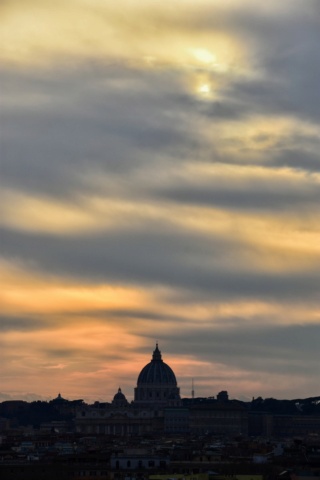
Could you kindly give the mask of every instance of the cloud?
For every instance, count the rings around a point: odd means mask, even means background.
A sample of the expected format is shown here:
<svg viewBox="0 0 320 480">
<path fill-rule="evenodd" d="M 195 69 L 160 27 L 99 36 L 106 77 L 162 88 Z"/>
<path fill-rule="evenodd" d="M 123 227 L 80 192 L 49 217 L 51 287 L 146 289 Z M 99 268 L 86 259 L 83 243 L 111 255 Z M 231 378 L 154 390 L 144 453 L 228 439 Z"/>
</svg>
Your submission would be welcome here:
<svg viewBox="0 0 320 480">
<path fill-rule="evenodd" d="M 184 186 L 181 181 L 179 186 L 175 185 L 160 192 L 161 198 L 193 205 L 197 204 L 218 207 L 235 209 L 262 210 L 278 212 L 284 210 L 311 209 L 317 209 L 320 199 L 320 193 L 319 182 L 317 178 L 296 178 L 288 172 L 271 173 L 266 170 L 263 174 L 260 170 L 249 172 L 243 181 L 236 177 L 236 172 L 226 170 L 225 174 L 212 169 L 212 174 L 208 177 L 197 182 L 195 177 L 187 179 Z"/>
<path fill-rule="evenodd" d="M 170 6 L 146 2 L 134 2 L 122 0 L 119 5 L 94 2 L 68 0 L 68 2 L 56 2 L 54 6 L 49 2 L 27 2 L 23 8 L 15 2 L 2 8 L 5 21 L 3 32 L 6 47 L 1 55 L 7 63 L 24 65 L 33 64 L 42 66 L 63 61 L 71 57 L 74 61 L 89 57 L 105 61 L 133 63 L 145 67 L 157 65 L 161 67 L 179 64 L 193 67 L 199 65 L 190 54 L 191 47 L 185 44 L 197 42 L 214 44 L 215 50 L 224 61 L 232 59 L 232 52 L 240 49 L 238 43 L 226 35 L 216 19 L 214 31 L 202 32 L 194 29 L 194 22 L 190 21 L 198 10 L 192 4 L 184 5 L 184 12 L 177 15 Z M 217 17 L 220 9 L 214 5 L 214 9 Z"/>
<path fill-rule="evenodd" d="M 9 331 L 28 331 L 37 330 L 43 326 L 43 322 L 39 319 L 27 317 L 12 317 L 1 315 L 0 318 L 0 331 L 4 332 Z"/>
<path fill-rule="evenodd" d="M 149 224 L 148 231 L 111 233 L 89 237 L 90 241 L 85 237 L 54 239 L 49 237 L 12 233 L 6 230 L 1 232 L 3 254 L 10 258 L 16 258 L 27 259 L 44 272 L 49 271 L 55 275 L 61 275 L 67 278 L 85 278 L 96 282 L 134 285 L 140 286 L 151 284 L 204 291 L 208 295 L 228 297 L 238 296 L 266 298 L 314 298 L 318 295 L 317 283 L 319 279 L 319 273 L 315 264 L 313 269 L 297 271 L 293 276 L 291 271 L 274 272 L 259 271 L 240 265 L 241 255 L 245 253 L 245 246 L 224 238 L 202 238 L 197 235 L 187 236 L 172 229 L 162 230 Z M 215 267 L 215 257 L 226 259 Z M 227 262 L 230 256 L 234 257 L 234 262 Z"/>
<path fill-rule="evenodd" d="M 142 76 L 137 72 L 124 69 L 114 73 L 116 78 L 108 82 L 109 70 L 94 68 L 84 79 L 81 69 L 72 74 L 62 75 L 54 80 L 46 75 L 41 80 L 28 76 L 17 81 L 11 73 L 7 78 L 10 98 L 15 98 L 15 104 L 7 106 L 4 113 L 4 126 L 2 147 L 5 155 L 2 164 L 2 174 L 7 186 L 50 194 L 61 198 L 94 190 L 98 186 L 91 180 L 102 175 L 105 177 L 103 186 L 104 190 L 114 191 L 116 187 L 127 186 L 133 172 L 148 165 L 169 162 L 173 156 L 182 158 L 184 153 L 194 151 L 199 141 L 193 132 L 191 124 L 178 97 L 172 99 L 167 96 L 167 88 L 162 85 L 166 75 L 156 76 L 152 74 Z M 28 90 L 28 99 L 36 95 L 30 106 L 23 108 L 17 99 L 25 98 Z M 40 95 L 45 99 L 43 105 L 36 100 Z M 120 89 L 118 84 L 125 76 L 125 82 Z M 174 77 L 170 83 L 173 88 L 176 82 Z M 161 158 L 155 154 L 161 148 Z"/>
<path fill-rule="evenodd" d="M 1 53 L 2 115 L 1 161 L 1 291 L 3 310 L 0 320 L 4 395 L 24 397 L 30 388 L 39 395 L 56 396 L 59 390 L 66 398 L 111 399 L 120 382 L 130 399 L 137 374 L 149 360 L 156 337 L 161 343 L 165 356 L 175 369 L 183 392 L 190 392 L 190 378 L 197 378 L 198 392 L 204 395 L 226 388 L 240 395 L 311 395 L 317 378 L 317 344 L 319 317 L 319 88 L 319 4 L 312 0 L 307 5 L 295 0 L 257 5 L 254 0 L 223 2 L 183 0 L 183 9 L 147 1 L 121 0 L 118 4 L 98 0 L 24 1 L 9 0 L 1 3 L 2 31 L 5 46 Z"/>
</svg>

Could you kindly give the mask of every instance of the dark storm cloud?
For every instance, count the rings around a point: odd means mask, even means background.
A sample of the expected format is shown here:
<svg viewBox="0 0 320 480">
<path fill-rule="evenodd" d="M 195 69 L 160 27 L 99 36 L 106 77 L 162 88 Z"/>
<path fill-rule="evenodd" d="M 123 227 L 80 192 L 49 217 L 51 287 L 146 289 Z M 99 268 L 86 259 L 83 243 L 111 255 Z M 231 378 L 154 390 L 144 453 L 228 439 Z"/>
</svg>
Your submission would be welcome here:
<svg viewBox="0 0 320 480">
<path fill-rule="evenodd" d="M 106 282 L 142 285 L 164 285 L 177 288 L 184 288 L 206 293 L 208 298 L 253 297 L 296 300 L 298 298 L 305 299 L 318 298 L 320 275 L 315 261 L 312 269 L 301 270 L 294 275 L 290 272 L 273 273 L 243 267 L 250 258 L 260 257 L 263 253 L 254 251 L 250 246 L 225 238 L 207 238 L 194 234 L 172 230 L 160 225 L 154 226 L 147 224 L 145 230 L 141 229 L 137 232 L 126 230 L 93 236 L 53 238 L 49 236 L 13 232 L 4 230 L 0 231 L 3 254 L 9 258 L 28 260 L 41 271 L 72 278 L 85 279 L 95 282 Z M 233 266 L 226 267 L 225 262 L 229 263 L 234 258 Z"/>
</svg>

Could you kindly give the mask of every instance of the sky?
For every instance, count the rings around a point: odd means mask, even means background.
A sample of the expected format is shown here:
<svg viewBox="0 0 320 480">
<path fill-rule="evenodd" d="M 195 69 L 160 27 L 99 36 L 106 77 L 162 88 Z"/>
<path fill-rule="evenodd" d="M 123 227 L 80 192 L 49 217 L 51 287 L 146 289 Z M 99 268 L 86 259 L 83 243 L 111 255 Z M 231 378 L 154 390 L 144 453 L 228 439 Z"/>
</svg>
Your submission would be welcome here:
<svg viewBox="0 0 320 480">
<path fill-rule="evenodd" d="M 119 387 L 131 401 L 139 372 L 149 362 L 157 340 L 164 359 L 175 372 L 182 397 L 191 397 L 192 378 L 196 396 L 213 396 L 225 389 L 231 398 L 303 398 L 320 394 L 320 0 L 227 0 L 178 0 L 171 2 L 144 0 L 2 0 L 0 6 L 1 157 L 0 286 L 0 399 L 54 399 L 60 391 L 63 398 L 110 402 Z"/>
</svg>

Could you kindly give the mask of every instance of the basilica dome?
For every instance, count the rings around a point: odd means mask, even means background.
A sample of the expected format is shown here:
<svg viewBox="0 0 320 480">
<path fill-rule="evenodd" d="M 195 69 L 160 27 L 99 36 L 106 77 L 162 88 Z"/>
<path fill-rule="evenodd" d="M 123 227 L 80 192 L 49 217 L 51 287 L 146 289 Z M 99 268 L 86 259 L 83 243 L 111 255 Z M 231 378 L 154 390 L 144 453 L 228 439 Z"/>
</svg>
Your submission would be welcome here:
<svg viewBox="0 0 320 480">
<path fill-rule="evenodd" d="M 156 406 L 178 406 L 180 403 L 180 393 L 175 375 L 172 369 L 162 360 L 162 356 L 157 343 L 151 361 L 142 369 L 138 377 L 137 386 L 135 389 L 135 397 L 134 404 L 147 405 L 152 404 Z"/>
<path fill-rule="evenodd" d="M 162 359 L 161 353 L 158 347 L 158 344 L 156 344 L 156 348 L 153 353 L 152 360 L 142 369 L 140 373 L 137 381 L 137 385 L 149 385 L 153 384 L 166 385 L 170 385 L 177 386 L 177 383 L 175 375 L 173 371 Z"/>
<path fill-rule="evenodd" d="M 118 391 L 114 396 L 112 403 L 112 405 L 120 407 L 127 406 L 128 404 L 128 402 L 125 396 L 122 392 L 120 386 L 118 390 Z"/>
</svg>

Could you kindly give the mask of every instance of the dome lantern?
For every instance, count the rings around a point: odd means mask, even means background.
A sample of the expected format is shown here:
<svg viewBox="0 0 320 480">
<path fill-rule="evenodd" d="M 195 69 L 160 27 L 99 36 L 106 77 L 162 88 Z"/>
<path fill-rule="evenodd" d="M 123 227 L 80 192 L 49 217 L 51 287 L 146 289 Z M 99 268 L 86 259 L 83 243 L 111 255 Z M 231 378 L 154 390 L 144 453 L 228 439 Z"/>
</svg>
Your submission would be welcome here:
<svg viewBox="0 0 320 480">
<path fill-rule="evenodd" d="M 161 352 L 158 347 L 158 343 L 156 343 L 156 347 L 153 353 L 153 355 L 152 360 L 155 361 L 162 361 L 162 357 Z"/>
</svg>

